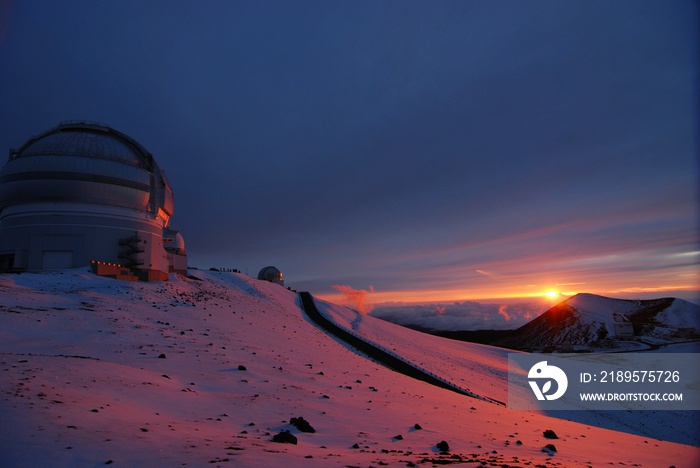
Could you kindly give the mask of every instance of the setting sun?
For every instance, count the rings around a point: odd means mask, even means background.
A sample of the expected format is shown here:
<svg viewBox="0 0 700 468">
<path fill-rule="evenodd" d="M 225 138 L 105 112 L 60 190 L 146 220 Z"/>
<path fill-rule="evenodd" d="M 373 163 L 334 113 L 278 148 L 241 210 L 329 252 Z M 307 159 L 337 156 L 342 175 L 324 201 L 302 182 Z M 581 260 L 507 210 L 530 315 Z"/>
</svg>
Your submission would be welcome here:
<svg viewBox="0 0 700 468">
<path fill-rule="evenodd" d="M 544 293 L 545 298 L 546 297 L 552 299 L 557 299 L 560 295 L 560 293 L 558 291 L 554 290 L 549 290 Z"/>
</svg>

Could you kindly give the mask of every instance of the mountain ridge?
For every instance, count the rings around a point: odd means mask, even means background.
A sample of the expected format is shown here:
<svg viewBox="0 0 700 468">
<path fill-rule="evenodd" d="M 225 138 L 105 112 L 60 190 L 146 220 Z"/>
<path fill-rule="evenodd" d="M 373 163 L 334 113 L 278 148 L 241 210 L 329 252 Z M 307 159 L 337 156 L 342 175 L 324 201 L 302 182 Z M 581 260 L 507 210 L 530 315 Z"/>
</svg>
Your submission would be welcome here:
<svg viewBox="0 0 700 468">
<path fill-rule="evenodd" d="M 652 299 L 620 299 L 589 293 L 578 293 L 551 307 L 528 323 L 511 330 L 433 330 L 422 327 L 409 326 L 413 329 L 447 338 L 526 351 L 548 351 L 561 350 L 576 351 L 617 350 L 640 351 L 691 341 L 700 341 L 700 306 L 682 299 L 671 297 Z"/>
<path fill-rule="evenodd" d="M 644 343 L 651 347 L 687 341 L 700 338 L 700 307 L 681 299 L 669 298 L 642 300 L 617 299 L 589 293 L 579 293 L 550 308 L 546 312 L 492 344 L 523 350 L 537 350 L 557 348 L 586 350 L 605 349 L 638 349 L 632 343 Z M 666 313 L 670 308 L 676 315 Z"/>
</svg>

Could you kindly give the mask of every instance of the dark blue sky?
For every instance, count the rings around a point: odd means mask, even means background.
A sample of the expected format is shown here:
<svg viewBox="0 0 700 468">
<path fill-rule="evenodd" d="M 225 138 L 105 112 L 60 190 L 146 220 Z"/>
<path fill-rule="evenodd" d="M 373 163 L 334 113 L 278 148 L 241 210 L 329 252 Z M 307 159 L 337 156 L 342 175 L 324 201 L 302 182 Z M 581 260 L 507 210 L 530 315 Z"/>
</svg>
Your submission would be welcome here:
<svg viewBox="0 0 700 468">
<path fill-rule="evenodd" d="M 169 177 L 176 195 L 174 226 L 184 233 L 191 265 L 237 267 L 253 275 L 266 264 L 278 265 L 290 286 L 329 296 L 337 283 L 365 290 L 372 284 L 376 300 L 473 298 L 537 294 L 547 289 L 604 294 L 698 288 L 698 3 L 690 1 L 593 1 L 331 1 L 185 2 L 3 1 L 0 9 L 0 148 L 9 149 L 64 120 L 84 119 L 104 122 L 136 139 L 152 152 Z"/>
</svg>

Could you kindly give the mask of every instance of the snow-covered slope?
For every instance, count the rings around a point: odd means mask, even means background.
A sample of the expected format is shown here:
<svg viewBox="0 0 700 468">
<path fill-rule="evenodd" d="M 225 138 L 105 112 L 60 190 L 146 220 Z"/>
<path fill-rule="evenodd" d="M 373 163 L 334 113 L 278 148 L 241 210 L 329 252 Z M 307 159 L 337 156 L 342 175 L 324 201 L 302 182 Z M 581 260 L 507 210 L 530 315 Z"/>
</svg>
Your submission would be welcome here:
<svg viewBox="0 0 700 468">
<path fill-rule="evenodd" d="M 317 304 L 321 311 L 336 324 L 386 349 L 403 357 L 406 361 L 431 372 L 473 393 L 503 402 L 507 401 L 507 386 L 503 386 L 507 379 L 507 355 L 511 350 L 489 346 L 451 340 L 435 337 L 382 320 L 339 305 L 317 300 Z"/>
<path fill-rule="evenodd" d="M 497 344 L 517 349 L 538 350 L 556 347 L 566 343 L 576 346 L 576 349 L 647 349 L 652 346 L 682 342 L 700 338 L 700 306 L 679 299 L 667 298 L 652 300 L 621 300 L 590 294 L 580 293 L 558 304 L 527 324 L 514 331 L 511 335 L 496 342 Z M 626 326 L 627 336 L 623 336 Z"/>
<path fill-rule="evenodd" d="M 652 439 L 505 408 L 429 385 L 377 365 L 315 327 L 301 311 L 297 295 L 281 287 L 236 274 L 192 271 L 199 279 L 176 277 L 165 283 L 127 283 L 96 277 L 80 269 L 55 273 L 0 275 L 0 466 L 94 466 L 108 464 L 127 466 L 293 466 L 400 465 L 471 460 L 510 466 L 599 466 L 608 463 L 645 466 L 695 466 L 700 458 L 700 448 Z M 358 331 L 397 353 L 483 394 L 504 398 L 502 349 L 472 345 L 462 346 L 385 323 L 354 317 L 344 308 L 327 303 L 330 314 L 346 315 Z M 282 430 L 290 430 L 298 439 L 298 445 L 274 443 L 271 438 Z M 304 417 L 317 431 L 306 434 L 288 424 L 291 417 Z M 441 455 L 435 445 L 444 439 L 450 446 L 450 455 Z M 547 428 L 560 435 L 556 442 L 542 437 Z M 553 455 L 541 451 L 548 442 L 557 445 Z"/>
<path fill-rule="evenodd" d="M 400 355 L 406 361 L 432 371 L 443 379 L 475 394 L 501 401 L 507 401 L 507 355 L 514 350 L 436 337 L 426 340 L 423 333 L 387 322 L 338 305 L 317 301 L 324 314 L 337 325 L 352 331 L 372 343 L 381 343 L 384 347 Z M 584 411 L 553 411 L 548 414 L 588 424 L 670 440 L 700 445 L 700 428 L 698 422 L 699 412 L 685 411 L 649 411 L 630 413 L 619 411 L 596 412 Z M 674 352 L 694 352 L 694 350 L 677 350 Z M 684 431 L 677 431 L 678 427 L 684 427 Z"/>
</svg>

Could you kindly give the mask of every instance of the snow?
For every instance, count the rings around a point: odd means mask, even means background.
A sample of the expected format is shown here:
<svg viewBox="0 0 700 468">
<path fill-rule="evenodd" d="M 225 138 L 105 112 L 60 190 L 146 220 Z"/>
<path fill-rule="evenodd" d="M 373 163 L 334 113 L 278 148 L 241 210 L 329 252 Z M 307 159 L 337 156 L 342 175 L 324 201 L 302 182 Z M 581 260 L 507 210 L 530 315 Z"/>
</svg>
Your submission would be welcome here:
<svg viewBox="0 0 700 468">
<path fill-rule="evenodd" d="M 507 379 L 507 355 L 512 350 L 446 339 L 434 336 L 429 337 L 430 346 L 421 346 L 426 340 L 426 334 L 394 324 L 371 316 L 361 314 L 348 308 L 317 300 L 317 305 L 322 313 L 337 325 L 348 330 L 352 330 L 372 343 L 377 344 L 401 356 L 408 362 L 433 373 L 473 393 L 503 402 L 507 400 L 506 388 L 503 384 Z M 479 376 L 478 382 L 474 382 L 474 376 Z"/>
<path fill-rule="evenodd" d="M 450 453 L 487 464 L 569 466 L 620 464 L 646 466 L 698 466 L 700 448 L 563 420 L 532 412 L 508 410 L 502 406 L 463 396 L 393 372 L 369 360 L 313 325 L 300 309 L 298 295 L 279 286 L 232 273 L 191 271 L 199 280 L 172 275 L 170 281 L 159 283 L 131 283 L 96 277 L 82 269 L 59 272 L 0 276 L 0 466 L 93 466 L 112 463 L 124 466 L 318 466 L 431 464 L 427 460 L 442 457 L 434 446 L 443 439 L 450 443 Z M 401 357 L 484 396 L 505 401 L 505 349 L 455 342 L 416 332 L 318 300 L 319 308 L 341 325 L 396 353 Z M 298 445 L 272 443 L 272 436 L 286 428 L 297 436 Z M 303 416 L 317 431 L 303 434 L 289 424 L 291 417 Z M 542 437 L 544 429 L 553 429 L 560 437 L 553 441 Z M 547 443 L 555 443 L 558 452 L 551 456 L 541 450 Z"/>
<path fill-rule="evenodd" d="M 690 309 L 686 306 L 687 302 L 675 299 L 669 307 L 661 312 L 656 317 L 657 321 L 667 326 L 677 328 L 696 328 L 700 319 L 697 314 L 693 314 Z"/>
<path fill-rule="evenodd" d="M 610 334 L 613 335 L 615 330 L 614 325 L 614 314 L 620 314 L 624 316 L 639 306 L 639 301 L 634 301 L 608 298 L 596 295 L 581 293 L 564 302 L 574 308 L 579 312 L 579 316 L 588 323 L 603 323 Z"/>
</svg>

